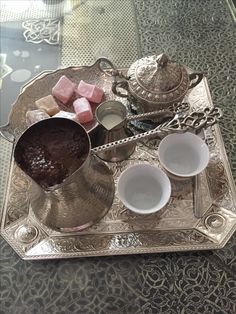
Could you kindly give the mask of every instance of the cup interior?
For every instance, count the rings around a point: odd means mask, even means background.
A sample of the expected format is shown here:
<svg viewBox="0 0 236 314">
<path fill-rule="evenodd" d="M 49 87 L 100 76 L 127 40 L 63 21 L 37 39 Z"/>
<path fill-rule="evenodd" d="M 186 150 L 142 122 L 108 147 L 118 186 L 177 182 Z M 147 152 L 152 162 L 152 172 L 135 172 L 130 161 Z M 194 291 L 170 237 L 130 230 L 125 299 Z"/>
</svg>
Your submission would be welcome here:
<svg viewBox="0 0 236 314">
<path fill-rule="evenodd" d="M 120 199 L 125 206 L 132 211 L 136 213 L 143 214 L 148 214 L 153 213 L 158 211 L 165 206 L 168 201 L 170 197 L 171 191 L 171 185 L 169 180 L 165 173 L 158 168 L 154 166 L 146 164 L 139 164 L 130 167 L 125 170 L 121 175 L 118 181 L 118 194 Z"/>
<path fill-rule="evenodd" d="M 209 151 L 208 147 L 202 139 L 198 136 L 189 132 L 182 134 L 172 134 L 167 136 L 160 142 L 158 150 L 159 158 L 161 165 L 170 173 L 180 177 L 190 177 L 198 174 L 203 171 L 206 167 L 209 161 Z"/>
<path fill-rule="evenodd" d="M 127 113 L 126 107 L 120 102 L 118 101 L 113 100 L 109 100 L 102 103 L 96 108 L 95 114 L 96 120 L 108 130 L 110 130 L 114 128 L 125 120 Z"/>
</svg>

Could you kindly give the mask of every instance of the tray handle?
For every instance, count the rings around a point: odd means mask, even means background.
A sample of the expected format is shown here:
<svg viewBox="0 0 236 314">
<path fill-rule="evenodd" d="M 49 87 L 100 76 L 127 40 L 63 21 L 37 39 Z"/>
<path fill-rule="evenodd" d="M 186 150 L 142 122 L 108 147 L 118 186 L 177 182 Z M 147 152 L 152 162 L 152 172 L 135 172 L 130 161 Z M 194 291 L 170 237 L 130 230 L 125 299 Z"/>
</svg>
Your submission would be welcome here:
<svg viewBox="0 0 236 314">
<path fill-rule="evenodd" d="M 204 74 L 199 72 L 195 72 L 197 73 L 193 73 L 189 74 L 189 78 L 190 82 L 188 89 L 191 89 L 198 85 L 202 80 L 204 76 Z"/>
<path fill-rule="evenodd" d="M 9 124 L 5 125 L 0 127 L 0 136 L 11 143 L 14 143 L 15 142 L 15 138 L 13 134 L 12 135 L 12 131 Z"/>
<path fill-rule="evenodd" d="M 91 67 L 96 66 L 98 67 L 100 71 L 109 76 L 114 76 L 117 70 L 117 68 L 109 59 L 102 57 L 98 59 L 97 59 L 95 63 Z M 104 66 L 107 65 L 108 65 L 108 67 Z"/>
</svg>

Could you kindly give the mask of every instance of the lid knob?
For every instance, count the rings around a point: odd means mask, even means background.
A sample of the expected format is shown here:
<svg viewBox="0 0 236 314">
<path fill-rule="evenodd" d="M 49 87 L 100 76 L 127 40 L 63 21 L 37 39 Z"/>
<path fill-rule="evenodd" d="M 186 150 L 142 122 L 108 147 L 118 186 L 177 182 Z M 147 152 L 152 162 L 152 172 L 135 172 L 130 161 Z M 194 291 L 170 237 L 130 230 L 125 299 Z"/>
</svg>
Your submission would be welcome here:
<svg viewBox="0 0 236 314">
<path fill-rule="evenodd" d="M 160 55 L 160 56 L 156 61 L 158 65 L 158 67 L 162 67 L 161 68 L 165 67 L 169 60 L 168 56 L 167 55 L 163 53 L 163 54 Z"/>
</svg>

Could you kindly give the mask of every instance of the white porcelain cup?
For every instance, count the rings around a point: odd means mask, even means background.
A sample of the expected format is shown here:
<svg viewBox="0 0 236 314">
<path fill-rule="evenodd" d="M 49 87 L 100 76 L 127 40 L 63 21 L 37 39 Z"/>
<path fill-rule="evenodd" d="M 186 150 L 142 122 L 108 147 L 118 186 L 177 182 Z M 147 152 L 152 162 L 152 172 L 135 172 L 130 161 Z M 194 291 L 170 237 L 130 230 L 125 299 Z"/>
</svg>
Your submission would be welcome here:
<svg viewBox="0 0 236 314">
<path fill-rule="evenodd" d="M 210 156 L 208 147 L 204 141 L 198 136 L 189 132 L 182 134 L 172 134 L 167 136 L 160 142 L 158 150 L 159 160 L 161 165 L 165 169 L 170 173 L 178 177 L 191 177 L 198 174 L 204 170 L 207 166 L 209 161 Z"/>
<path fill-rule="evenodd" d="M 136 213 L 141 214 L 149 214 L 157 212 L 164 207 L 167 203 L 170 197 L 171 193 L 171 186 L 170 181 L 166 174 L 160 169 L 154 166 L 147 164 L 137 164 L 130 167 L 123 171 L 119 178 L 117 188 L 119 197 L 122 202 L 127 208 Z"/>
</svg>

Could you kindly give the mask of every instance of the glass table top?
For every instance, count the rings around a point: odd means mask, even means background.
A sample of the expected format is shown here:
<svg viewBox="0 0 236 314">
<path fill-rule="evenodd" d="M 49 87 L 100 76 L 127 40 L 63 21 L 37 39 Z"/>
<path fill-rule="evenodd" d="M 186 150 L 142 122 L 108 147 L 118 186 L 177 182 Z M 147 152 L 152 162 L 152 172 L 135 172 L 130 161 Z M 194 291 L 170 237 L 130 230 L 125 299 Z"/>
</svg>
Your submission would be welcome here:
<svg viewBox="0 0 236 314">
<path fill-rule="evenodd" d="M 206 75 L 211 91 L 214 104 L 222 108 L 224 115 L 221 125 L 221 129 L 234 179 L 236 179 L 236 117 L 235 102 L 236 98 L 235 83 L 236 79 L 235 62 L 235 21 L 233 1 L 211 0 L 204 1 L 184 0 L 49 0 L 20 1 L 0 0 L 0 125 L 6 124 L 11 107 L 25 84 L 43 71 L 52 70 L 63 67 L 93 64 L 98 57 L 106 57 L 119 67 L 127 67 L 141 57 L 165 52 L 172 58 Z M 236 312 L 235 274 L 236 266 L 236 239 L 234 235 L 224 249 L 216 251 L 141 255 L 133 256 L 100 257 L 70 260 L 27 262 L 20 259 L 5 241 L 0 237 L 0 313 L 110 313 L 115 314 L 122 313 L 223 313 L 230 314 Z M 5 140 L 0 139 L 0 207 L 1 209 L 6 185 L 11 147 Z"/>
</svg>

